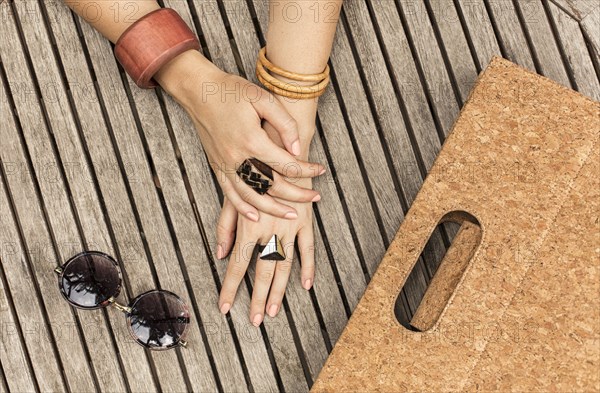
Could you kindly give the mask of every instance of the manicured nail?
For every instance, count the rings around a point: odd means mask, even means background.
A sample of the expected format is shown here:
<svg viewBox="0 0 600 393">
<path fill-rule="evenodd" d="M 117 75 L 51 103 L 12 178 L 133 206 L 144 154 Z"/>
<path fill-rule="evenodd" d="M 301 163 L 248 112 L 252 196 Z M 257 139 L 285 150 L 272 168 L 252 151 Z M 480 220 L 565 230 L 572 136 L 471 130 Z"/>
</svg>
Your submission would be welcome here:
<svg viewBox="0 0 600 393">
<path fill-rule="evenodd" d="M 304 286 L 303 284 L 304 289 L 309 290 L 311 287 L 312 280 L 310 279 L 306 279 L 304 282 Z"/>
<path fill-rule="evenodd" d="M 312 200 L 312 202 L 317 202 L 321 200 L 321 194 L 320 196 L 319 194 L 315 196 Z"/>
<path fill-rule="evenodd" d="M 269 309 L 268 314 L 271 317 L 275 317 L 277 313 L 278 309 L 278 305 L 274 304 L 272 305 L 271 305 Z"/>
<path fill-rule="evenodd" d="M 257 314 L 253 319 L 253 321 L 252 322 L 255 327 L 259 327 L 263 319 L 263 316 L 261 314 Z"/>
<path fill-rule="evenodd" d="M 221 245 L 219 244 L 217 248 L 217 259 L 222 259 L 223 257 L 223 249 Z"/>
<path fill-rule="evenodd" d="M 292 146 L 292 153 L 296 156 L 300 155 L 300 142 L 297 140 L 293 142 L 291 148 Z"/>
<path fill-rule="evenodd" d="M 255 222 L 258 222 L 259 218 L 259 216 L 257 214 L 252 212 L 248 212 L 246 215 L 249 219 Z"/>
<path fill-rule="evenodd" d="M 326 174 L 326 170 L 324 167 L 319 174 L 319 176 L 324 174 L 325 172 Z"/>
<path fill-rule="evenodd" d="M 228 314 L 226 313 L 230 310 L 230 306 L 231 307 L 229 303 L 226 303 L 221 306 L 220 310 L 222 314 Z"/>
<path fill-rule="evenodd" d="M 297 213 L 293 212 L 289 212 L 284 215 L 284 218 L 289 219 L 294 219 L 298 218 L 298 217 Z"/>
</svg>

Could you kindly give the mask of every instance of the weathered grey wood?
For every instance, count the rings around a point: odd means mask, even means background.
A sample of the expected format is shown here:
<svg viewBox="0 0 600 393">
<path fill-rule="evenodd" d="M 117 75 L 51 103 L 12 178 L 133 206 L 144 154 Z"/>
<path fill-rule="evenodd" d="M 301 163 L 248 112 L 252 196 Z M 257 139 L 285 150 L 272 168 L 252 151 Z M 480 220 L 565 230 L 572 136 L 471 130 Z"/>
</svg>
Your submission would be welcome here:
<svg viewBox="0 0 600 393">
<path fill-rule="evenodd" d="M 591 44 L 594 50 L 592 55 L 595 56 L 598 61 L 600 61 L 600 5 L 591 11 L 581 21 L 581 27 L 584 32 L 587 39 Z"/>
<path fill-rule="evenodd" d="M 17 211 L 29 253 L 33 253 L 30 259 L 43 294 L 51 323 L 64 327 L 69 323 L 73 324 L 73 311 L 64 301 L 57 290 L 55 277 L 48 274 L 58 264 L 65 260 L 73 247 L 82 247 L 74 218 L 71 213 L 69 200 L 64 183 L 60 177 L 59 166 L 52 154 L 53 149 L 44 120 L 44 116 L 35 96 L 35 87 L 23 55 L 13 17 L 5 14 L 0 30 L 4 39 L 0 45 L 9 83 L 22 92 L 30 91 L 30 95 L 12 93 L 23 129 L 26 144 L 33 161 L 33 167 L 37 175 L 53 234 L 52 241 L 49 233 L 39 224 L 44 222 L 41 211 L 33 206 L 36 202 L 33 186 L 27 193 L 22 186 L 9 186 L 13 193 Z M 86 359 L 85 350 L 80 340 L 71 340 L 68 334 L 59 336 L 55 333 L 58 348 L 71 389 L 89 390 L 93 388 L 93 378 Z M 80 313 L 82 328 L 89 342 L 90 354 L 98 359 L 98 366 L 102 371 L 119 373 L 119 368 L 112 346 L 103 345 L 99 340 L 104 338 L 110 343 L 110 333 L 101 311 Z M 40 83 L 42 96 L 45 100 L 45 106 L 48 111 L 61 111 L 56 97 L 52 99 L 48 96 L 56 91 L 52 89 L 57 85 L 46 79 L 46 83 Z M 20 141 L 16 132 L 2 137 L 7 144 L 20 145 Z M 39 378 L 40 385 L 51 382 L 61 374 L 50 370 L 52 377 Z M 21 154 L 6 160 L 10 162 L 26 163 L 25 156 Z M 123 388 L 122 382 L 118 381 L 109 385 L 116 389 Z M 3 155 L 18 153 L 18 151 L 3 149 Z M 27 35 L 34 41 L 30 36 L 36 32 L 31 30 Z"/>
<path fill-rule="evenodd" d="M 4 375 L 8 378 L 6 390 L 10 389 L 14 391 L 34 391 L 36 386 L 36 376 L 30 372 L 29 365 L 31 359 L 27 349 L 27 341 L 20 332 L 20 320 L 37 323 L 39 327 L 39 338 L 49 339 L 50 332 L 44 322 L 44 316 L 39 304 L 31 301 L 35 293 L 34 280 L 27 267 L 27 262 L 18 237 L 18 229 L 11 212 L 8 192 L 4 180 L 4 176 L 0 176 L 0 242 L 2 251 L 0 255 L 0 274 L 2 278 L 0 282 L 0 360 Z M 0 114 L 2 114 L 2 128 L 9 132 L 18 133 L 12 117 L 4 82 L 0 77 Z M 47 344 L 41 347 L 31 343 L 33 358 L 44 364 L 44 369 L 39 373 L 42 378 L 46 372 L 52 372 L 55 362 L 52 356 L 47 355 L 53 351 Z M 8 147 L 3 136 L 0 143 L 0 156 L 2 163 L 2 173 L 8 175 L 8 168 L 12 165 L 13 170 L 19 166 L 5 161 L 4 149 Z M 49 362 L 50 367 L 45 367 L 45 362 Z M 13 305 L 9 304 L 10 297 Z"/>
<path fill-rule="evenodd" d="M 584 50 L 586 43 L 579 24 L 571 16 L 550 2 L 549 7 L 553 20 L 556 25 L 559 32 L 559 41 L 567 59 L 567 63 L 570 68 L 578 90 L 582 93 L 597 100 L 600 100 L 600 84 L 588 51 Z"/>
<path fill-rule="evenodd" d="M 43 86 L 55 83 L 57 90 L 54 105 L 47 105 L 49 119 L 62 161 L 75 166 L 66 170 L 66 178 L 74 210 L 74 219 L 81 228 L 81 234 L 85 242 L 84 247 L 103 250 L 110 254 L 116 255 L 94 185 L 91 170 L 87 164 L 84 149 L 78 136 L 75 120 L 71 115 L 68 96 L 60 88 L 60 74 L 49 44 L 49 39 L 43 34 L 30 44 L 33 64 L 41 66 L 36 72 L 39 83 Z M 154 385 L 154 377 L 144 349 L 133 342 L 129 337 L 121 314 L 110 310 L 109 315 L 117 345 L 121 347 L 120 354 L 121 362 L 127 376 L 127 381 L 132 388 L 152 389 Z M 139 254 L 139 263 L 134 266 L 138 269 L 128 269 L 126 261 L 122 257 L 123 274 L 126 279 L 122 298 L 127 299 L 153 287 L 150 267 Z M 109 360 L 98 358 L 94 363 L 95 367 L 111 367 L 96 373 L 102 377 L 101 384 L 122 384 L 117 378 L 111 378 L 109 369 L 117 367 L 118 356 L 107 354 Z M 156 359 L 157 370 L 166 369 L 168 364 L 177 364 L 175 354 L 171 353 Z M 42 19 L 36 3 L 23 3 L 25 8 L 20 11 L 29 15 L 37 15 L 41 23 Z M 97 132 L 94 125 L 99 119 L 90 121 L 86 119 L 81 125 L 85 132 Z M 35 31 L 34 27 L 26 24 L 29 18 L 23 18 L 24 31 Z M 110 341 L 96 343 L 105 347 Z M 172 381 L 165 381 L 176 386 L 175 376 Z"/>
<path fill-rule="evenodd" d="M 522 22 L 529 35 L 532 45 L 532 50 L 535 54 L 541 69 L 538 71 L 545 76 L 567 87 L 572 88 L 567 72 L 565 68 L 553 33 L 541 0 L 522 0 L 515 3 L 520 11 L 522 18 Z"/>
<path fill-rule="evenodd" d="M 102 194 L 111 196 L 104 199 L 125 269 L 135 295 L 154 288 L 159 284 L 164 288 L 179 294 L 191 306 L 183 275 L 178 266 L 176 255 L 171 242 L 164 241 L 169 235 L 162 215 L 155 213 L 161 209 L 156 196 L 153 180 L 143 154 L 127 157 L 123 166 L 132 168 L 131 177 L 126 179 L 130 187 L 141 191 L 145 197 L 142 202 L 153 199 L 149 196 L 155 195 L 154 204 L 150 204 L 149 209 L 144 209 L 147 204 L 139 203 L 135 206 L 142 219 L 142 228 L 137 228 L 135 218 L 123 179 L 120 175 L 119 163 L 111 144 L 110 135 L 104 122 L 100 104 L 96 95 L 74 24 L 52 23 L 54 34 L 62 59 L 72 59 L 63 63 L 70 86 L 78 87 L 77 93 L 83 93 L 83 86 L 89 88 L 87 100 L 74 99 L 91 157 L 97 169 L 96 173 Z M 186 369 L 192 388 L 199 390 L 216 389 L 206 351 L 202 345 L 196 345 L 193 351 L 183 351 L 183 357 L 186 361 Z M 186 390 L 186 384 L 175 351 L 152 353 L 160 383 L 163 389 L 178 391 Z M 67 20 L 71 17 L 69 12 L 64 5 L 52 2 L 45 3 L 51 21 Z M 144 231 L 144 239 L 150 239 L 156 228 L 164 228 L 159 241 L 149 244 L 150 262 L 144 251 L 144 246 L 140 231 Z M 202 343 L 202 337 L 198 323 L 193 323 L 190 328 L 189 339 L 191 343 Z M 157 272 L 159 282 L 154 282 L 149 266 L 149 262 L 153 264 Z M 191 308 L 191 319 L 197 322 L 194 310 Z M 118 129 L 128 124 L 110 124 Z M 135 128 L 124 127 L 130 132 L 134 132 Z M 138 138 L 141 153 L 143 149 Z"/>
<path fill-rule="evenodd" d="M 8 392 L 8 388 L 6 378 L 4 374 L 4 370 L 2 366 L 2 362 L 0 360 L 0 393 L 3 393 Z"/>
<path fill-rule="evenodd" d="M 434 111 L 439 119 L 444 135 L 449 133 L 459 111 L 459 107 L 453 91 L 449 75 L 446 69 L 440 49 L 436 44 L 436 40 L 431 23 L 423 3 L 404 0 L 399 0 L 400 12 L 404 15 L 410 34 L 409 38 L 413 42 L 425 79 L 432 102 Z"/>
<path fill-rule="evenodd" d="M 475 60 L 477 62 L 478 70 L 483 70 L 494 55 L 502 56 L 491 22 L 489 15 L 487 11 L 483 0 L 457 0 L 467 28 L 471 42 L 475 50 L 477 57 Z"/>
<path fill-rule="evenodd" d="M 500 0 L 487 0 L 492 13 L 490 16 L 495 22 L 497 26 L 499 35 L 498 39 L 501 41 L 501 44 L 505 51 L 504 55 L 510 60 L 518 64 L 535 72 L 536 70 L 529 47 L 512 1 Z"/>
<path fill-rule="evenodd" d="M 404 119 L 400 107 L 400 103 L 390 79 L 380 77 L 388 74 L 384 58 L 379 47 L 372 44 L 378 40 L 373 27 L 373 21 L 368 17 L 369 13 L 366 4 L 360 1 L 345 2 L 344 13 L 348 18 L 349 37 L 353 37 L 354 42 L 360 62 L 359 66 L 364 72 L 365 76 L 375 108 L 375 113 L 385 138 L 385 144 L 389 149 L 392 156 L 396 175 L 399 179 L 406 208 L 410 206 L 417 194 L 423 179 L 417 156 L 421 156 L 421 150 L 415 137 L 415 147 L 410 140 L 407 128 L 404 124 L 415 121 L 421 116 L 413 113 L 407 113 L 409 118 Z M 429 244 L 433 246 L 432 254 L 439 257 L 424 261 L 420 258 L 415 267 L 415 275 L 406 284 L 405 296 L 411 309 L 415 310 L 426 287 L 429 275 L 426 271 L 434 272 L 445 250 L 440 234 L 436 232 L 433 236 L 435 240 Z M 427 141 L 423 149 L 428 154 L 432 147 L 432 143 L 439 145 L 439 138 Z M 383 29 L 387 29 L 388 25 L 378 25 L 383 38 Z M 429 129 L 428 134 L 435 138 L 436 134 Z M 392 13 L 397 15 L 396 10 L 392 9 Z M 426 167 L 425 163 L 421 162 L 422 167 Z M 403 119 L 402 124 L 396 120 Z M 377 18 L 374 11 L 373 17 Z"/>
<path fill-rule="evenodd" d="M 473 87 L 478 74 L 473 58 L 470 54 L 470 50 L 453 0 L 439 0 L 429 3 L 433 16 L 432 25 L 438 29 L 443 42 L 443 46 L 449 61 L 453 77 L 460 93 L 460 99 L 461 105 L 465 102 Z M 422 15 L 423 18 L 428 15 Z"/>
<path fill-rule="evenodd" d="M 600 4 L 595 0 L 550 0 L 578 21 L 580 21 L 586 17 L 589 14 L 600 7 Z"/>
</svg>

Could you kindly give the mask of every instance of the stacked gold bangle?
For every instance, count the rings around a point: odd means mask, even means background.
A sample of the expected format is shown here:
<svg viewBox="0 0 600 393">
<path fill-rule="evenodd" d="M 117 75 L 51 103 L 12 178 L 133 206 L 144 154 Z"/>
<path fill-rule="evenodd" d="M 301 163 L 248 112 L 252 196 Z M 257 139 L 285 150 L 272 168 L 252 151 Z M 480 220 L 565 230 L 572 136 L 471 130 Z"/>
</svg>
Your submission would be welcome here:
<svg viewBox="0 0 600 393">
<path fill-rule="evenodd" d="M 263 84 L 265 88 L 278 95 L 296 99 L 308 99 L 321 96 L 324 92 L 330 80 L 329 72 L 330 72 L 328 64 L 324 71 L 318 74 L 300 74 L 284 70 L 271 63 L 265 56 L 266 46 L 260 50 L 256 66 L 256 75 L 259 81 Z M 269 72 L 294 81 L 301 82 L 314 82 L 314 84 L 309 86 L 302 86 L 282 81 L 272 76 Z"/>
</svg>

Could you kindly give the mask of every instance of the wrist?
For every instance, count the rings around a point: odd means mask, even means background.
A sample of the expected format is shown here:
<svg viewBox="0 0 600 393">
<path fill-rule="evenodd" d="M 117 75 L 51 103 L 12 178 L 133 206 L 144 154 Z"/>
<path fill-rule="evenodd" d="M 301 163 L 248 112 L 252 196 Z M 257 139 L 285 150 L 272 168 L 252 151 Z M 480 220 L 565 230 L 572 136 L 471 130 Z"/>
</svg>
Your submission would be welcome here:
<svg viewBox="0 0 600 393">
<path fill-rule="evenodd" d="M 198 86 L 205 82 L 216 81 L 224 72 L 212 63 L 197 50 L 189 50 L 176 57 L 164 66 L 155 74 L 154 78 L 168 94 L 184 106 L 190 104 L 193 97 L 198 95 Z"/>
</svg>

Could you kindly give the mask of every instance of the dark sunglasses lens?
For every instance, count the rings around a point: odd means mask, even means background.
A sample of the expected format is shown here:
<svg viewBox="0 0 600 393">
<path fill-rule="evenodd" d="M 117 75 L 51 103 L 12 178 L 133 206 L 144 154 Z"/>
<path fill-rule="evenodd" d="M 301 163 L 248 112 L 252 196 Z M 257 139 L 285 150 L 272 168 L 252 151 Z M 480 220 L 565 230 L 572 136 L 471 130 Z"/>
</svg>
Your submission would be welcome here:
<svg viewBox="0 0 600 393">
<path fill-rule="evenodd" d="M 149 348 L 158 350 L 171 348 L 177 345 L 183 337 L 189 322 L 189 312 L 187 307 L 183 301 L 173 293 L 166 291 L 151 291 L 141 295 L 136 299 L 131 307 L 128 319 L 133 334 L 139 343 Z"/>
<path fill-rule="evenodd" d="M 120 286 L 120 276 L 118 268 L 113 260 L 103 254 L 97 253 L 87 253 L 76 257 L 68 262 L 64 268 L 60 284 L 61 290 L 70 303 L 76 306 L 84 308 L 96 308 L 102 305 L 111 297 L 118 295 Z"/>
</svg>

